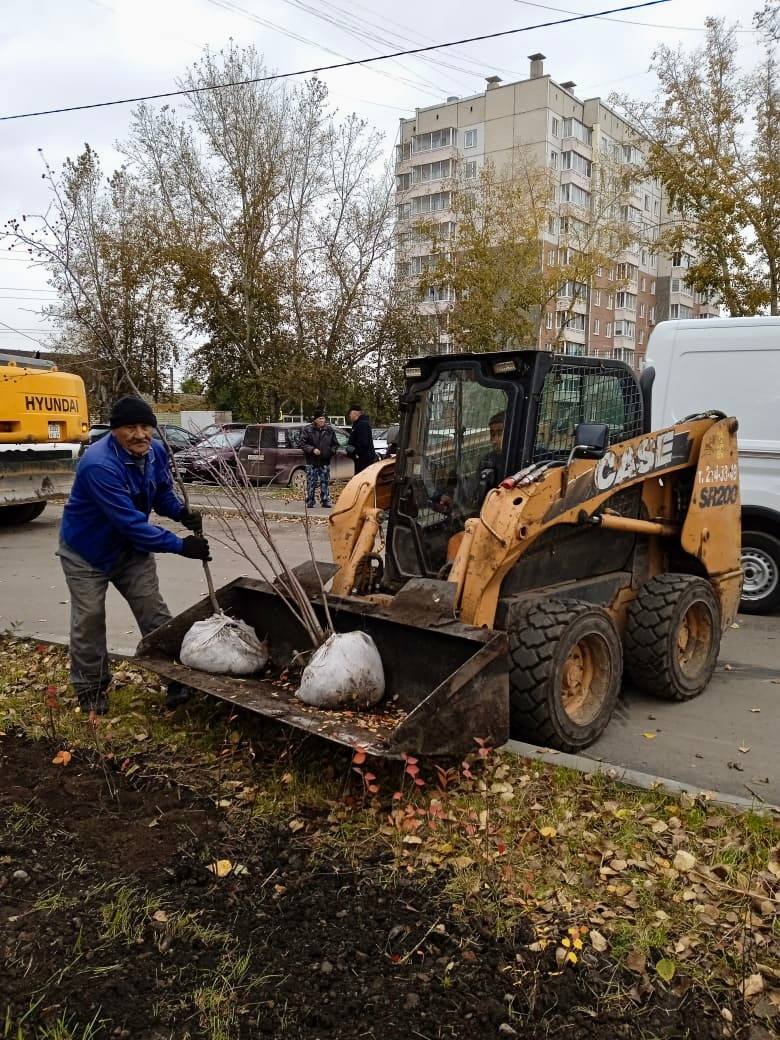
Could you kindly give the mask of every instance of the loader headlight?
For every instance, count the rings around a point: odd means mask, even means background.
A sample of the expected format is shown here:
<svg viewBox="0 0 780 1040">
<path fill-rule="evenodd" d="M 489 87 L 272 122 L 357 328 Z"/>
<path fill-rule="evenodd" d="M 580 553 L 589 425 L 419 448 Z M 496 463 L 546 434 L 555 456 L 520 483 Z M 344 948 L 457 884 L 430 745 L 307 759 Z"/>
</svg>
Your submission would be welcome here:
<svg viewBox="0 0 780 1040">
<path fill-rule="evenodd" d="M 417 366 L 412 366 L 405 369 L 406 378 L 411 379 L 417 379 L 422 378 L 422 371 L 421 367 Z"/>
</svg>

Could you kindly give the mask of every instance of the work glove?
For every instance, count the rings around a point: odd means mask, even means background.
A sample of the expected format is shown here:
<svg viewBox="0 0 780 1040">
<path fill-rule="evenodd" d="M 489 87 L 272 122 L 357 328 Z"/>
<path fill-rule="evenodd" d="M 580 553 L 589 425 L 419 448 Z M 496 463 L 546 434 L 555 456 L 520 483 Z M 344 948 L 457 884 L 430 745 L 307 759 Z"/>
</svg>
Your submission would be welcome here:
<svg viewBox="0 0 780 1040">
<path fill-rule="evenodd" d="M 181 514 L 178 521 L 186 528 L 192 531 L 196 534 L 202 534 L 203 528 L 203 518 L 201 513 L 195 510 L 185 509 Z"/>
<path fill-rule="evenodd" d="M 185 558 L 200 560 L 206 562 L 211 560 L 208 540 L 200 535 L 189 535 L 183 539 L 182 554 Z"/>
</svg>

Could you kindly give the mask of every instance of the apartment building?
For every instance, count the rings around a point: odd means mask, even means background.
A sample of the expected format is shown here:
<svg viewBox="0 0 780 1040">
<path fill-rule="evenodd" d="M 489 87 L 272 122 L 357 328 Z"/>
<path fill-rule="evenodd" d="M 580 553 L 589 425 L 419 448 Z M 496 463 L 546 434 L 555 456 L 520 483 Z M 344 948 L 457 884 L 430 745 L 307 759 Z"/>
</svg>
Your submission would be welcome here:
<svg viewBox="0 0 780 1040">
<path fill-rule="evenodd" d="M 434 263 L 429 239 L 414 229 L 417 220 L 439 223 L 444 241 L 456 234 L 456 219 L 453 210 L 453 177 L 461 184 L 477 183 L 482 165 L 490 160 L 496 169 L 506 168 L 521 149 L 533 163 L 554 171 L 559 199 L 566 209 L 588 219 L 593 176 L 599 165 L 638 164 L 643 160 L 630 126 L 599 98 L 579 100 L 573 82 L 556 83 L 544 71 L 544 54 L 531 54 L 529 79 L 504 85 L 498 76 L 488 77 L 485 92 L 467 98 L 449 97 L 443 104 L 417 109 L 414 117 L 401 120 L 396 156 L 396 259 L 398 276 L 410 286 Z M 668 317 L 717 316 L 718 308 L 709 300 L 694 297 L 685 286 L 685 271 L 692 255 L 683 253 L 671 258 L 658 257 L 652 246 L 664 221 L 672 220 L 659 183 L 644 179 L 621 198 L 619 219 L 635 231 L 631 246 L 616 256 L 609 269 L 598 268 L 588 284 L 564 284 L 542 318 L 538 346 L 574 354 L 619 358 L 640 367 L 652 325 Z M 432 289 L 419 305 L 421 313 L 433 316 L 430 348 L 446 350 L 450 346 L 445 317 L 452 304 L 452 291 L 444 286 Z M 558 220 L 544 234 L 543 263 L 554 264 L 564 241 Z"/>
</svg>

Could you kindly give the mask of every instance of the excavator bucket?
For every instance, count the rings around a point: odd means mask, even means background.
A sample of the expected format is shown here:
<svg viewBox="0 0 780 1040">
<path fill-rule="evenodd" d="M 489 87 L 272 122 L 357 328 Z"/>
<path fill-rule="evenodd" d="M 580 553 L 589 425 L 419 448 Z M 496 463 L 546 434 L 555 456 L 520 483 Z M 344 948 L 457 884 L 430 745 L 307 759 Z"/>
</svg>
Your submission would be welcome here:
<svg viewBox="0 0 780 1040">
<path fill-rule="evenodd" d="M 240 577 L 216 592 L 221 608 L 229 615 L 247 622 L 261 638 L 268 637 L 271 660 L 263 676 L 244 679 L 212 675 L 183 666 L 178 660 L 182 639 L 193 623 L 212 615 L 211 603 L 206 598 L 145 638 L 138 647 L 138 664 L 167 678 L 176 680 L 242 708 L 377 756 L 400 757 L 404 754 L 453 757 L 474 749 L 478 740 L 495 747 L 504 743 L 509 737 L 509 704 L 506 641 L 505 633 L 467 626 L 453 619 L 451 608 L 452 585 L 444 581 L 414 580 L 386 608 L 364 601 L 329 597 L 330 614 L 337 632 L 364 630 L 374 639 L 385 667 L 386 694 L 377 711 L 315 709 L 304 704 L 295 697 L 295 685 L 286 679 L 286 670 L 296 654 L 310 647 L 305 631 L 267 582 Z M 313 596 L 314 607 L 324 622 L 323 605 Z"/>
</svg>

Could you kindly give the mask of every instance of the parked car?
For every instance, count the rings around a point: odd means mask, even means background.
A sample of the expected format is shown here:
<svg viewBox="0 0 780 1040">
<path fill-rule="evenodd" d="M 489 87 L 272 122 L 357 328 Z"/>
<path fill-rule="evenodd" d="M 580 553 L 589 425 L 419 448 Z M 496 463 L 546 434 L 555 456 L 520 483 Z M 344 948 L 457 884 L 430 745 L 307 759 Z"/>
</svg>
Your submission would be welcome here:
<svg viewBox="0 0 780 1040">
<path fill-rule="evenodd" d="M 173 453 L 176 454 L 199 443 L 201 438 L 180 426 L 161 422 L 155 430 L 153 435 L 156 439 L 160 439 L 160 431 L 163 431 Z M 101 439 L 110 431 L 110 426 L 106 424 L 95 424 L 90 427 L 87 441 L 82 445 L 79 454 L 83 453 L 90 445 Z"/>
<path fill-rule="evenodd" d="M 177 466 L 184 481 L 201 481 L 213 483 L 213 469 L 224 464 L 232 468 L 237 465 L 237 457 L 243 446 L 247 426 L 239 429 L 233 429 L 217 432 L 177 454 L 176 458 Z"/>
<path fill-rule="evenodd" d="M 254 482 L 272 482 L 278 485 L 292 486 L 302 493 L 306 491 L 305 457 L 299 445 L 301 433 L 306 423 L 280 423 L 255 424 L 247 427 L 239 454 L 240 461 L 250 479 Z M 354 462 L 345 452 L 348 436 L 343 430 L 334 427 L 340 450 L 331 462 L 331 478 L 337 480 L 350 479 L 354 474 Z"/>
<path fill-rule="evenodd" d="M 373 447 L 378 456 L 381 460 L 386 457 L 388 448 L 387 437 L 387 427 L 378 427 L 372 429 Z"/>
</svg>

